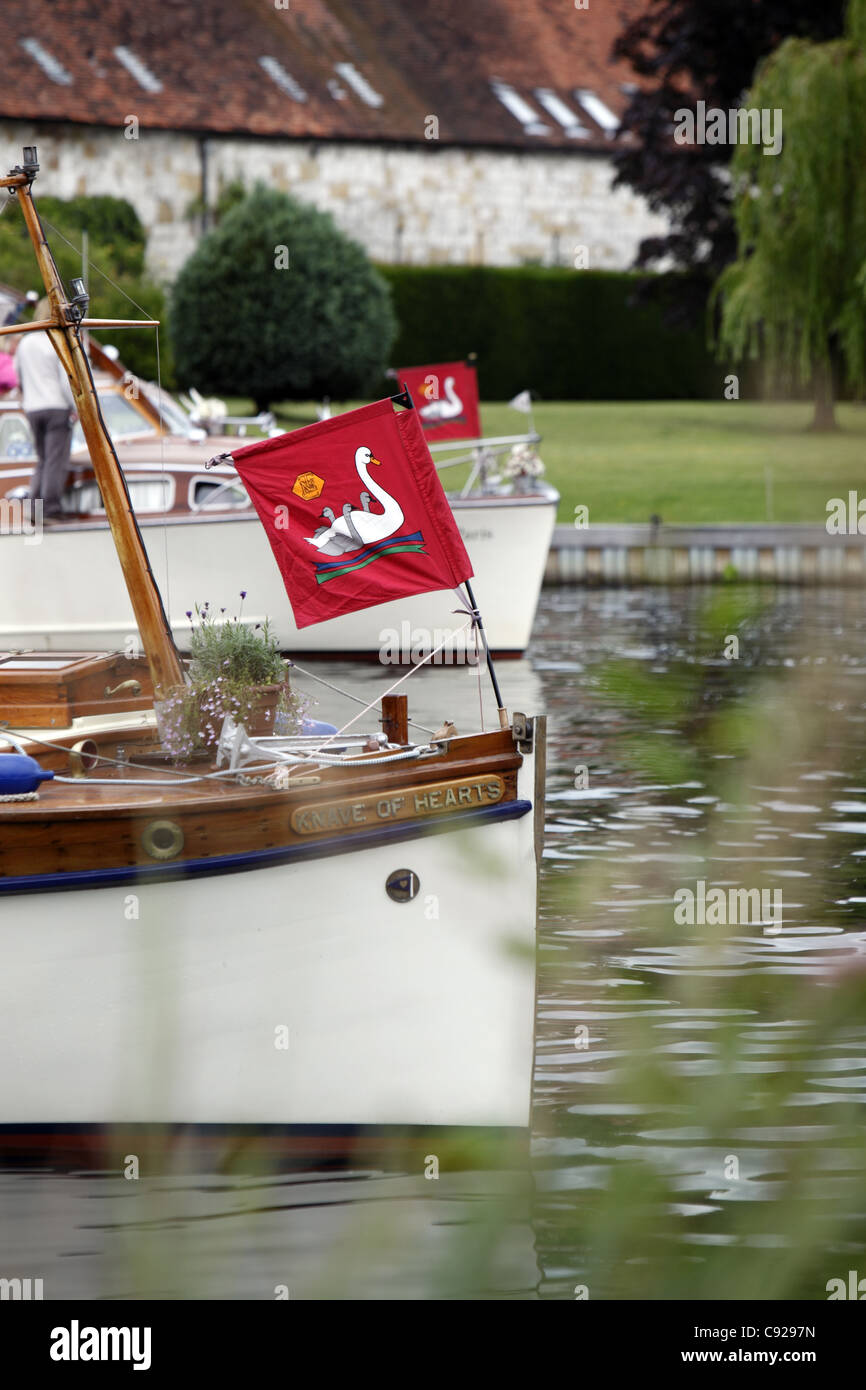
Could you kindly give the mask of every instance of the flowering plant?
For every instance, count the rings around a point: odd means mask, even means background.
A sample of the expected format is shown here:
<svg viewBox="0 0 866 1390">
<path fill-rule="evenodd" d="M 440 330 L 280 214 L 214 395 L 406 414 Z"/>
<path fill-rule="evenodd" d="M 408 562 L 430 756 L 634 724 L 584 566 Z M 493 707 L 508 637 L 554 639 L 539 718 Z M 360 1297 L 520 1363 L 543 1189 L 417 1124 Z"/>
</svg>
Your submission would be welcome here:
<svg viewBox="0 0 866 1390">
<path fill-rule="evenodd" d="M 267 733 L 290 734 L 299 730 L 309 701 L 289 689 L 287 664 L 281 655 L 276 637 L 270 631 L 268 621 L 250 626 L 240 616 L 227 619 L 212 612 L 208 602 L 187 613 L 191 626 L 189 684 L 172 690 L 160 704 L 158 715 L 163 747 L 176 762 L 187 759 L 200 749 L 215 746 L 227 713 L 253 733 L 253 725 L 261 723 Z M 247 592 L 241 591 L 241 609 Z"/>
<path fill-rule="evenodd" d="M 545 472 L 545 466 L 532 445 L 521 443 L 513 446 L 509 457 L 505 464 L 503 471 L 505 477 L 513 480 L 541 477 Z"/>
</svg>

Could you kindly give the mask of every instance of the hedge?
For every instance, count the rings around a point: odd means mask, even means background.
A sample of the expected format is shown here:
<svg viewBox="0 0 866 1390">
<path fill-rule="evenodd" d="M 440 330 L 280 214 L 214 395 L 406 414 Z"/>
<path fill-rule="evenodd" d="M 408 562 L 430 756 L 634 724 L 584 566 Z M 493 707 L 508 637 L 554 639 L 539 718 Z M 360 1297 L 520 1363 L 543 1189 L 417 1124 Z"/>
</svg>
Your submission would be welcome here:
<svg viewBox="0 0 866 1390">
<path fill-rule="evenodd" d="M 704 327 L 677 330 L 665 325 L 661 304 L 636 302 L 642 276 L 634 273 L 544 268 L 432 267 L 385 265 L 379 267 L 391 287 L 400 330 L 390 358 L 395 366 L 457 359 L 474 350 L 478 355 L 479 384 L 482 399 L 505 400 L 528 386 L 542 399 L 683 399 L 721 396 L 724 372 L 707 351 Z"/>
</svg>

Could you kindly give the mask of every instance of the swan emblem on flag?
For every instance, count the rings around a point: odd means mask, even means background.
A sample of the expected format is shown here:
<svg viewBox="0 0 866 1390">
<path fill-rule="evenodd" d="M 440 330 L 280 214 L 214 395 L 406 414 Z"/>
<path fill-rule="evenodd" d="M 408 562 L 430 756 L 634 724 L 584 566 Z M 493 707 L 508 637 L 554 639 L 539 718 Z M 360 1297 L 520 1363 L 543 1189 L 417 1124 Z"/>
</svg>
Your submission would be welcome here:
<svg viewBox="0 0 866 1390">
<path fill-rule="evenodd" d="M 322 508 L 322 517 L 330 523 L 318 527 L 313 536 L 304 538 L 320 555 L 337 558 L 339 563 L 316 563 L 317 581 L 322 583 L 351 571 L 364 567 L 384 555 L 408 551 L 424 551 L 423 535 L 420 531 L 404 536 L 396 536 L 404 521 L 404 514 L 397 500 L 370 476 L 368 469 L 370 465 L 382 466 L 380 460 L 374 457 L 369 447 L 363 446 L 356 450 L 354 460 L 356 471 L 365 488 L 360 495 L 361 508 L 354 508 L 351 502 L 346 502 L 338 518 L 331 507 Z M 369 510 L 374 497 L 384 509 L 380 513 Z"/>
<path fill-rule="evenodd" d="M 454 376 L 448 376 L 444 384 L 444 398 L 431 401 L 428 405 L 420 408 L 419 412 L 424 428 L 459 419 L 462 415 L 464 408 L 463 403 L 455 389 L 455 380 Z"/>
</svg>

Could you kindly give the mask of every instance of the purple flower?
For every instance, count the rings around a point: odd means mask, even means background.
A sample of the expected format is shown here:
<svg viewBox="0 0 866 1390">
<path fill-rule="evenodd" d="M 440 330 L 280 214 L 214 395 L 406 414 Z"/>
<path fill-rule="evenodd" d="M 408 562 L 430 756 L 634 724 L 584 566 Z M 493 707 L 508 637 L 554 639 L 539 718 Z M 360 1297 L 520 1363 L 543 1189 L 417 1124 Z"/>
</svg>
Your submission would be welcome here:
<svg viewBox="0 0 866 1390">
<path fill-rule="evenodd" d="M 243 601 L 245 599 L 247 595 L 247 591 L 240 591 L 240 596 Z"/>
</svg>

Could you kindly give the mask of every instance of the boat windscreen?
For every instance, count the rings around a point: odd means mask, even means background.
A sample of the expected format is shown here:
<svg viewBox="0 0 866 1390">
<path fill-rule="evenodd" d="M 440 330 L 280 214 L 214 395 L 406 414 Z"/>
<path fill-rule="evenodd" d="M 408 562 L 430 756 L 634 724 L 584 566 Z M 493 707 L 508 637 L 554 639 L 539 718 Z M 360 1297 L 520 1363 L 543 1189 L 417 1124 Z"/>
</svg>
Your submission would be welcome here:
<svg viewBox="0 0 866 1390">
<path fill-rule="evenodd" d="M 127 439 L 156 434 L 153 423 L 120 391 L 104 391 L 99 393 L 99 401 L 108 431 L 113 441 L 118 442 Z M 73 433 L 72 448 L 73 452 L 85 448 L 83 432 L 80 422 L 77 422 Z"/>
</svg>

